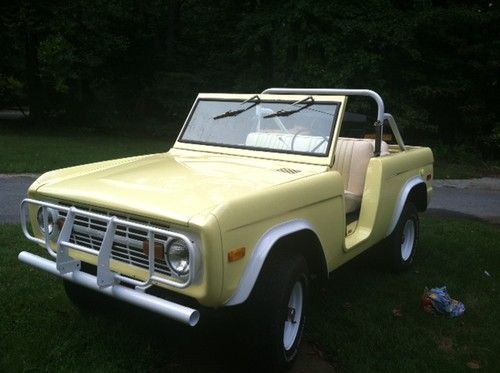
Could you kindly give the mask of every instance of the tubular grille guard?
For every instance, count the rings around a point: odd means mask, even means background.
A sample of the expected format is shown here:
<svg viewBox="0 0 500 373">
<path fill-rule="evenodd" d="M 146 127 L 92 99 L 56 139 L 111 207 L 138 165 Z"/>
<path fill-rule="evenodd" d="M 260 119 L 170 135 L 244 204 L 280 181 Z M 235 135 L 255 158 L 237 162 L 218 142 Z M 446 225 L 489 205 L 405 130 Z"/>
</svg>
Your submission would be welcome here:
<svg viewBox="0 0 500 373">
<path fill-rule="evenodd" d="M 21 222 L 23 232 L 27 239 L 44 246 L 52 257 L 56 259 L 57 270 L 62 274 L 78 271 L 80 267 L 80 261 L 69 256 L 68 251 L 71 249 L 92 255 L 97 256 L 97 285 L 102 288 L 114 285 L 118 281 L 130 284 L 139 289 L 148 287 L 155 283 L 162 284 L 178 288 L 186 288 L 193 282 L 197 273 L 199 256 L 196 248 L 191 240 L 183 234 L 136 222 L 83 210 L 79 208 L 66 206 L 30 199 L 24 199 L 21 204 Z M 168 242 L 172 239 L 181 239 L 186 245 L 189 252 L 190 269 L 187 276 L 178 276 L 166 265 L 159 265 L 155 257 L 155 244 L 159 241 Z M 60 217 L 64 219 L 64 223 L 60 229 L 56 244 L 56 250 L 52 249 L 51 242 L 56 237 L 51 237 L 51 233 L 45 230 L 43 239 L 31 235 L 28 229 L 29 204 L 42 207 L 44 226 L 48 225 L 49 214 L 48 208 L 57 210 Z M 128 260 L 124 260 L 124 255 L 114 248 L 124 247 L 124 240 L 129 239 L 129 232 L 144 232 L 139 237 L 147 239 L 148 253 L 146 260 L 139 258 L 129 251 Z M 111 259 L 121 262 L 131 264 L 148 271 L 148 278 L 144 281 L 139 281 L 111 271 L 110 264 Z M 81 221 L 87 221 L 92 235 L 87 241 L 81 239 Z M 91 224 L 103 227 L 98 231 L 90 228 Z M 166 274 L 176 279 L 164 278 Z M 53 228 L 58 230 L 56 221 Z M 100 233 L 96 240 L 96 232 Z"/>
</svg>

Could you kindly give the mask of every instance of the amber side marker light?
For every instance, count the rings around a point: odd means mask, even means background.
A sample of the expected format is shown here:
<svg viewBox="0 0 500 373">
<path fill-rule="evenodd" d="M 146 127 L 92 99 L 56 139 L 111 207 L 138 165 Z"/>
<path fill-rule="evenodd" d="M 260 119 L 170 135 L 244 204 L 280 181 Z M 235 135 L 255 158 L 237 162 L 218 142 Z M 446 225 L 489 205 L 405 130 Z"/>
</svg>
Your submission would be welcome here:
<svg viewBox="0 0 500 373">
<path fill-rule="evenodd" d="M 164 247 L 161 243 L 155 242 L 154 247 L 154 255 L 155 259 L 164 260 Z M 145 240 L 144 242 L 143 240 L 143 251 L 146 256 L 150 255 L 149 254 L 149 240 Z"/>
<path fill-rule="evenodd" d="M 241 248 L 234 249 L 228 252 L 228 262 L 233 262 L 242 259 L 245 255 L 246 248 L 245 247 L 241 247 Z"/>
<path fill-rule="evenodd" d="M 61 229 L 62 231 L 63 226 L 65 222 L 65 219 L 61 218 L 57 219 L 56 223 L 60 231 Z"/>
</svg>

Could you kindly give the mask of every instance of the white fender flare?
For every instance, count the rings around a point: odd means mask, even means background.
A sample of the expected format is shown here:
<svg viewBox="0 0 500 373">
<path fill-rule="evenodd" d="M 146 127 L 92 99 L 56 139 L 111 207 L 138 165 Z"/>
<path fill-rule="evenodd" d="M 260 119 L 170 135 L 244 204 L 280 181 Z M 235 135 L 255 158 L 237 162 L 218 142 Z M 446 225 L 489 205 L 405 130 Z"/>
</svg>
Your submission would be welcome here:
<svg viewBox="0 0 500 373">
<path fill-rule="evenodd" d="M 274 244 L 281 238 L 290 234 L 303 230 L 310 230 L 316 234 L 315 231 L 310 223 L 301 219 L 297 219 L 276 226 L 267 231 L 259 240 L 253 253 L 246 267 L 237 289 L 233 295 L 225 304 L 227 306 L 232 306 L 245 302 L 250 294 L 257 280 L 266 259 Z"/>
<path fill-rule="evenodd" d="M 425 185 L 424 179 L 420 176 L 415 176 L 407 181 L 401 190 L 398 198 L 392 219 L 387 232 L 386 236 L 388 236 L 392 233 L 396 226 L 411 190 L 417 185 L 422 183 Z"/>
</svg>

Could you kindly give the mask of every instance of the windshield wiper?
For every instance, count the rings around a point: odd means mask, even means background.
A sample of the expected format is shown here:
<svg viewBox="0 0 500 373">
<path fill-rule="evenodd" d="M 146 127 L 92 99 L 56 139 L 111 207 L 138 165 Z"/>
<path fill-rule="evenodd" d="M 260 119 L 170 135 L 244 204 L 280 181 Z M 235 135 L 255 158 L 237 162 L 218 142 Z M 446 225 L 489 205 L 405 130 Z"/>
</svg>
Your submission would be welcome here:
<svg viewBox="0 0 500 373">
<path fill-rule="evenodd" d="M 256 100 L 253 104 L 248 106 L 248 107 L 235 110 L 230 110 L 217 116 L 213 117 L 214 121 L 222 118 L 236 116 L 254 107 L 260 103 L 260 99 L 258 95 L 255 95 L 244 101 L 240 104 L 240 106 L 246 103 L 252 101 Z"/>
<path fill-rule="evenodd" d="M 274 113 L 266 115 L 262 118 L 267 118 L 278 117 L 289 116 L 296 113 L 301 111 L 310 106 L 315 102 L 312 96 L 310 96 L 306 98 L 293 103 L 288 106 L 293 106 L 301 104 L 305 105 L 297 109 L 287 110 L 280 110 Z"/>
</svg>

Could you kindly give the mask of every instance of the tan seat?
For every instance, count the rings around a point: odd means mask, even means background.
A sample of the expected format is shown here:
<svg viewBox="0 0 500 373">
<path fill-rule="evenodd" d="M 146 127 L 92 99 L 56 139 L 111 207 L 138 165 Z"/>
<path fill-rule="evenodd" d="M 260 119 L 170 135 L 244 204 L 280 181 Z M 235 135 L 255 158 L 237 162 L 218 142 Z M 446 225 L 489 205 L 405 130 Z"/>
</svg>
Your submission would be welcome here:
<svg viewBox="0 0 500 373">
<path fill-rule="evenodd" d="M 345 205 L 346 213 L 355 211 L 360 208 L 364 187 L 367 168 L 368 164 L 374 153 L 374 140 L 370 139 L 344 138 L 339 136 L 335 153 L 334 169 L 338 171 L 343 177 L 344 181 L 345 199 Z M 382 142 L 381 147 L 381 156 L 389 154 L 387 143 Z"/>
<path fill-rule="evenodd" d="M 369 139 L 347 138 L 339 137 L 335 153 L 334 169 L 340 172 L 344 180 L 345 201 L 346 213 L 355 211 L 360 208 L 364 187 L 367 168 L 368 164 L 374 153 L 374 139 Z M 248 134 L 245 145 L 271 149 L 290 150 L 293 141 L 293 150 L 297 151 L 322 153 L 326 151 L 327 143 L 322 137 L 317 136 L 299 135 L 278 133 L 257 132 Z M 389 154 L 387 143 L 382 142 L 381 147 L 381 156 Z"/>
</svg>

